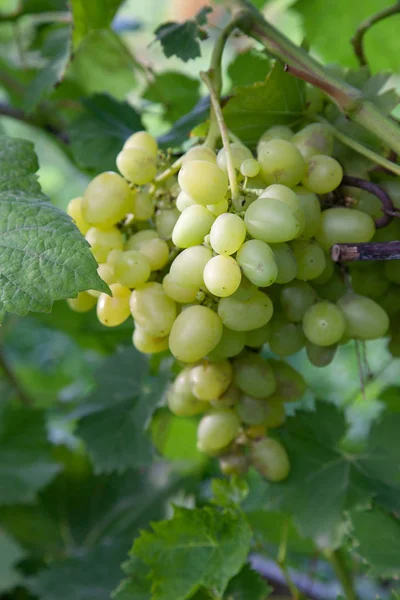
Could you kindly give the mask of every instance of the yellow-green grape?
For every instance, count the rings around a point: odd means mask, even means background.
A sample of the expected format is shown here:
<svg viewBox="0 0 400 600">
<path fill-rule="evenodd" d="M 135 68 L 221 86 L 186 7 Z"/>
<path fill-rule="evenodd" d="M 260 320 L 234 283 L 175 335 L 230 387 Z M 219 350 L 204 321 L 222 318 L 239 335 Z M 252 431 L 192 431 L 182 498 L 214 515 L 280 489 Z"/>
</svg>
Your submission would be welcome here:
<svg viewBox="0 0 400 600">
<path fill-rule="evenodd" d="M 82 206 L 83 198 L 77 197 L 78 198 L 71 199 L 67 206 L 66 212 L 74 221 L 77 227 L 84 236 L 90 228 L 92 226 L 86 222 L 83 217 L 82 212 Z"/>
<path fill-rule="evenodd" d="M 224 213 L 228 211 L 229 205 L 228 201 L 225 197 L 224 199 L 217 203 L 216 204 L 208 205 L 205 207 L 215 216 L 213 217 L 217 217 Z"/>
<path fill-rule="evenodd" d="M 83 313 L 90 311 L 96 304 L 97 300 L 96 298 L 86 292 L 79 292 L 76 298 L 71 298 L 67 300 L 68 305 L 74 312 Z"/>
<path fill-rule="evenodd" d="M 297 235 L 298 238 L 302 233 L 305 227 L 305 217 L 300 205 L 299 199 L 294 191 L 285 185 L 277 184 L 272 184 L 265 189 L 260 195 L 259 198 L 274 198 L 288 205 L 292 210 L 300 225 L 300 229 Z"/>
<path fill-rule="evenodd" d="M 143 353 L 148 354 L 153 354 L 161 352 L 168 350 L 169 346 L 168 336 L 162 337 L 156 337 L 151 335 L 144 329 L 136 325 L 133 334 L 133 344 L 137 350 Z"/>
<path fill-rule="evenodd" d="M 158 148 L 156 139 L 147 132 L 145 131 L 138 131 L 130 136 L 126 141 L 123 147 L 124 149 L 129 148 L 138 148 L 148 153 L 154 157 L 158 156 L 157 155 Z"/>
<path fill-rule="evenodd" d="M 202 417 L 197 430 L 197 446 L 199 450 L 207 454 L 213 454 L 226 448 L 237 436 L 240 428 L 240 423 L 237 415 L 228 409 L 214 409 Z"/>
<path fill-rule="evenodd" d="M 118 155 L 116 160 L 116 164 L 121 174 L 130 182 L 137 185 L 142 185 L 150 183 L 154 178 L 156 174 L 156 163 L 154 155 L 140 148 L 131 146 L 121 151 Z"/>
<path fill-rule="evenodd" d="M 286 420 L 286 415 L 284 403 L 281 398 L 275 395 L 271 395 L 268 399 L 264 401 L 268 408 L 268 412 L 265 421 L 262 423 L 269 429 L 273 429 L 281 426 Z"/>
<path fill-rule="evenodd" d="M 210 243 L 214 251 L 223 255 L 230 255 L 234 253 L 240 248 L 244 241 L 246 236 L 246 227 L 244 221 L 237 215 L 230 213 L 225 213 L 217 217 L 211 227 L 210 236 Z"/>
<path fill-rule="evenodd" d="M 348 208 L 341 207 L 324 210 L 321 216 L 319 227 L 315 235 L 316 240 L 324 250 L 328 250 L 333 244 L 369 242 L 375 234 L 375 224 L 371 217 L 363 212 Z"/>
<path fill-rule="evenodd" d="M 326 125 L 318 123 L 313 123 L 303 128 L 292 137 L 291 142 L 297 146 L 305 159 L 308 159 L 315 155 L 319 154 L 331 156 L 333 149 L 333 136 Z"/>
<path fill-rule="evenodd" d="M 312 343 L 307 341 L 306 348 L 307 356 L 309 360 L 314 366 L 319 367 L 324 367 L 331 363 L 336 353 L 337 345 L 327 346 L 323 347 Z"/>
<path fill-rule="evenodd" d="M 114 270 L 116 280 L 122 285 L 130 288 L 134 288 L 142 285 L 149 279 L 151 271 L 149 262 L 144 255 L 137 251 L 132 250 L 130 251 L 126 251 L 120 254 L 115 263 Z"/>
<path fill-rule="evenodd" d="M 240 171 L 243 176 L 251 178 L 255 177 L 259 174 L 260 170 L 260 164 L 255 158 L 251 157 L 252 158 L 248 158 L 241 163 L 240 167 Z"/>
<path fill-rule="evenodd" d="M 295 145 L 285 140 L 279 139 L 273 139 L 259 145 L 257 158 L 260 165 L 260 172 L 266 184 L 278 183 L 292 187 L 298 184 L 304 176 L 306 166 L 303 156 Z"/>
<path fill-rule="evenodd" d="M 398 260 L 390 260 L 392 261 L 387 261 L 384 266 L 384 273 L 386 278 L 391 282 L 396 284 L 400 284 L 400 261 Z"/>
<path fill-rule="evenodd" d="M 339 162 L 334 158 L 320 154 L 312 157 L 307 160 L 305 173 L 302 179 L 302 184 L 311 191 L 317 194 L 325 194 L 331 192 L 339 186 L 343 177 L 343 170 Z"/>
<path fill-rule="evenodd" d="M 279 441 L 269 437 L 263 439 L 254 441 L 251 447 L 251 461 L 255 468 L 269 481 L 274 482 L 278 482 L 286 479 L 289 474 L 290 468 L 289 458 L 285 449 Z"/>
<path fill-rule="evenodd" d="M 214 163 L 216 163 L 217 158 L 215 152 L 210 148 L 203 146 L 198 145 L 191 148 L 186 153 L 182 158 L 182 163 L 183 165 L 189 162 L 194 161 L 204 161 Z"/>
<path fill-rule="evenodd" d="M 224 393 L 217 398 L 211 400 L 210 403 L 213 408 L 231 408 L 236 406 L 240 399 L 241 395 L 239 388 L 233 384 L 231 384 Z"/>
<path fill-rule="evenodd" d="M 172 240 L 175 246 L 179 248 L 187 248 L 191 246 L 200 245 L 203 241 L 205 236 L 209 233 L 215 218 L 207 209 L 205 206 L 199 205 L 194 205 L 185 209 L 180 215 L 174 227 L 172 234 Z"/>
<path fill-rule="evenodd" d="M 318 229 L 321 216 L 321 208 L 319 199 L 314 193 L 301 186 L 297 186 L 294 190 L 297 195 L 302 212 L 304 216 L 304 228 L 299 237 L 302 239 L 309 239 L 313 237 Z"/>
<path fill-rule="evenodd" d="M 104 326 L 111 327 L 118 326 L 128 319 L 130 315 L 129 300 L 131 292 L 130 289 L 119 284 L 115 283 L 110 286 L 112 297 L 105 293 L 101 293 L 97 302 L 97 316 L 99 320 Z"/>
<path fill-rule="evenodd" d="M 240 143 L 235 142 L 230 144 L 230 148 L 233 164 L 236 170 L 240 169 L 242 163 L 247 159 L 252 159 L 252 153 L 247 147 Z M 220 169 L 227 173 L 228 172 L 227 161 L 227 155 L 224 147 L 219 152 L 217 156 L 217 163 Z"/>
<path fill-rule="evenodd" d="M 145 256 L 149 263 L 152 271 L 156 271 L 164 267 L 167 263 L 169 259 L 169 248 L 167 242 L 158 237 L 157 233 L 152 230 L 144 230 L 133 235 L 126 243 L 126 250 L 134 250 L 138 251 Z"/>
<path fill-rule="evenodd" d="M 219 360 L 232 357 L 238 355 L 243 349 L 245 345 L 245 333 L 240 331 L 234 331 L 224 326 L 222 336 L 219 342 L 216 346 L 213 351 L 208 354 L 208 358 L 211 360 Z"/>
<path fill-rule="evenodd" d="M 162 283 L 165 294 L 175 301 L 181 304 L 189 304 L 195 301 L 198 293 L 199 289 L 198 287 L 183 287 L 175 282 L 169 272 L 164 278 Z"/>
<path fill-rule="evenodd" d="M 316 278 L 312 279 L 312 284 L 318 286 L 323 285 L 330 281 L 334 275 L 335 271 L 335 264 L 332 260 L 330 256 L 326 256 L 326 262 L 325 267 L 321 274 Z"/>
<path fill-rule="evenodd" d="M 259 425 L 264 424 L 267 418 L 269 410 L 268 405 L 265 399 L 256 398 L 248 395 L 243 395 L 235 408 L 235 411 L 243 424 L 248 425 Z"/>
<path fill-rule="evenodd" d="M 170 209 L 164 209 L 158 210 L 155 216 L 155 223 L 157 232 L 161 239 L 168 240 L 172 239 L 172 233 L 176 223 L 178 220 L 180 215 L 180 211 L 174 207 Z"/>
<path fill-rule="evenodd" d="M 112 172 L 105 172 L 95 177 L 89 184 L 84 194 L 81 205 L 82 212 L 82 216 L 85 222 L 91 225 L 102 228 L 108 228 L 119 222 L 127 213 L 131 212 L 132 204 L 134 193 L 124 179 L 116 173 Z"/>
<path fill-rule="evenodd" d="M 152 218 L 155 208 L 153 202 L 153 197 L 149 192 L 145 191 L 138 191 L 133 199 L 132 208 L 132 212 L 136 220 L 142 221 L 146 221 Z"/>
<path fill-rule="evenodd" d="M 258 354 L 248 352 L 235 359 L 233 364 L 234 372 L 234 382 L 241 391 L 255 398 L 264 398 L 272 394 L 276 388 L 276 382 L 273 370 L 269 362 L 264 359 Z"/>
<path fill-rule="evenodd" d="M 320 346 L 330 346 L 339 342 L 344 334 L 346 329 L 346 323 L 345 316 L 342 309 L 331 302 L 325 301 L 314 303 L 306 312 L 303 319 L 303 331 L 308 340 L 313 343 Z"/>
<path fill-rule="evenodd" d="M 113 250 L 122 250 L 124 242 L 122 234 L 116 227 L 112 227 L 105 229 L 100 229 L 94 227 L 90 228 L 85 237 L 91 247 L 91 250 L 97 262 L 102 263 L 106 262 L 109 253 Z"/>
<path fill-rule="evenodd" d="M 288 321 L 280 316 L 276 316 L 271 322 L 271 332 L 269 340 L 269 344 L 270 350 L 278 356 L 281 357 L 289 356 L 298 352 L 304 347 L 306 341 L 301 324 L 296 324 Z"/>
<path fill-rule="evenodd" d="M 115 249 L 110 251 L 107 257 L 107 264 L 113 268 L 114 268 L 115 265 L 117 261 L 123 253 L 124 251 L 120 249 Z"/>
<path fill-rule="evenodd" d="M 271 327 L 270 322 L 265 325 L 257 329 L 245 332 L 245 346 L 252 348 L 258 348 L 264 345 L 268 341 L 271 334 Z"/>
<path fill-rule="evenodd" d="M 281 140 L 290 141 L 293 136 L 293 131 L 289 127 L 282 125 L 278 125 L 270 128 L 264 132 L 259 140 L 257 147 L 257 154 L 264 144 L 272 140 L 277 140 L 275 139 Z"/>
<path fill-rule="evenodd" d="M 373 194 L 366 191 L 366 190 L 362 190 L 354 205 L 356 209 L 369 215 L 374 219 L 378 219 L 383 216 L 382 208 L 382 204 L 378 197 Z"/>
<path fill-rule="evenodd" d="M 102 280 L 109 285 L 115 283 L 117 283 L 116 279 L 113 265 L 111 265 L 107 262 L 99 265 L 97 271 Z M 88 290 L 87 293 L 91 296 L 95 298 L 99 297 L 101 292 L 97 290 Z"/>
<path fill-rule="evenodd" d="M 389 317 L 383 308 L 373 300 L 364 296 L 352 293 L 348 293 L 341 298 L 337 303 L 344 314 L 346 327 L 345 332 L 348 337 L 358 339 L 365 340 L 376 339 L 382 337 L 387 333 L 389 326 Z"/>
<path fill-rule="evenodd" d="M 270 246 L 274 254 L 275 263 L 276 263 L 278 271 L 275 282 L 281 284 L 287 283 L 293 280 L 297 275 L 297 264 L 293 253 L 289 245 L 283 242 L 284 243 L 271 244 Z"/>
<path fill-rule="evenodd" d="M 209 403 L 200 400 L 194 396 L 191 389 L 190 372 L 190 368 L 184 368 L 178 375 L 168 391 L 167 396 L 167 403 L 169 408 L 172 413 L 178 416 L 187 417 L 197 415 L 202 413 L 209 409 Z"/>
<path fill-rule="evenodd" d="M 218 313 L 224 325 L 232 330 L 241 331 L 247 331 L 261 327 L 270 321 L 273 313 L 273 306 L 269 297 L 258 290 L 255 294 L 246 300 L 240 300 L 231 296 L 220 300 L 218 307 Z"/>
<path fill-rule="evenodd" d="M 297 279 L 305 281 L 312 280 L 320 276 L 324 271 L 326 264 L 326 257 L 324 252 L 320 245 L 313 240 L 296 240 L 291 243 L 291 247 L 297 264 Z"/>
<path fill-rule="evenodd" d="M 228 476 L 237 475 L 243 475 L 247 473 L 249 466 L 249 461 L 247 457 L 243 454 L 227 454 L 219 457 L 219 465 L 220 469 L 223 474 Z"/>
<path fill-rule="evenodd" d="M 193 367 L 190 372 L 190 380 L 192 388 L 192 392 L 199 400 L 210 401 L 219 397 L 227 390 L 232 381 L 233 374 L 231 364 L 226 359 L 218 362 L 205 362 Z"/>
<path fill-rule="evenodd" d="M 203 306 L 190 306 L 179 314 L 174 323 L 171 330 L 169 340 L 170 350 L 177 360 L 190 363 L 197 361 L 209 354 L 216 346 L 222 337 L 223 327 L 221 319 L 214 311 L 207 307 Z"/>
<path fill-rule="evenodd" d="M 170 332 L 176 317 L 177 312 L 176 303 L 169 297 L 165 294 L 162 284 L 155 282 L 146 283 L 132 292 L 130 299 L 130 309 L 135 322 L 149 334 L 156 337 L 165 337 Z"/>
<path fill-rule="evenodd" d="M 242 275 L 241 274 L 241 270 L 237 262 L 233 257 L 229 256 L 218 255 L 210 259 L 205 266 L 203 274 L 204 282 L 208 290 L 213 294 L 221 298 L 231 296 L 239 287 Z"/>
<path fill-rule="evenodd" d="M 256 286 L 252 283 L 244 276 L 242 276 L 242 280 L 238 289 L 233 296 L 235 300 L 241 301 L 245 301 L 249 299 L 254 296 L 258 291 Z"/>
<path fill-rule="evenodd" d="M 185 192 L 181 190 L 176 200 L 176 208 L 177 208 L 179 212 L 183 212 L 185 209 L 189 207 L 197 204 L 195 200 Z"/>
<path fill-rule="evenodd" d="M 313 288 L 307 283 L 303 281 L 293 281 L 281 287 L 280 296 L 280 301 L 283 313 L 289 321 L 298 322 L 302 321 L 303 318 L 306 311 L 317 299 L 317 294 Z"/>
<path fill-rule="evenodd" d="M 237 253 L 236 259 L 243 272 L 252 283 L 259 287 L 266 287 L 271 285 L 276 279 L 278 273 L 278 269 L 273 252 L 270 246 L 261 240 L 249 240 L 241 246 Z"/>
<path fill-rule="evenodd" d="M 175 259 L 172 263 L 170 269 L 170 274 L 173 281 L 181 287 L 199 288 L 204 286 L 204 281 L 203 274 L 205 266 L 212 256 L 212 249 L 200 246 L 193 246 L 182 251 Z"/>
<path fill-rule="evenodd" d="M 246 211 L 244 220 L 248 233 L 253 237 L 268 243 L 279 243 L 293 240 L 301 232 L 301 225 L 292 209 L 288 205 L 281 201 L 274 198 L 260 198 L 251 203 Z"/>
<path fill-rule="evenodd" d="M 219 168 L 216 164 L 205 161 L 196 160 L 185 163 L 179 172 L 178 179 L 180 187 L 191 197 L 198 203 L 204 205 L 215 204 L 221 201 L 224 197 L 228 188 L 228 179 L 226 173 Z"/>
<path fill-rule="evenodd" d="M 275 361 L 271 361 L 277 385 L 275 393 L 273 397 L 280 397 L 285 402 L 290 402 L 298 400 L 305 392 L 307 388 L 307 384 L 301 374 L 285 361 Z"/>
</svg>

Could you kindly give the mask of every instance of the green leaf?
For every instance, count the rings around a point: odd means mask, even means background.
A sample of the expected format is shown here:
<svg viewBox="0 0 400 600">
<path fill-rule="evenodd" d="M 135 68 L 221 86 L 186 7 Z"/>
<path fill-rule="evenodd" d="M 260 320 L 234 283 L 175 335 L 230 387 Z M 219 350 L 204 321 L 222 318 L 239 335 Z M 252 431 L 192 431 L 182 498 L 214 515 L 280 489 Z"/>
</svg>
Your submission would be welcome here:
<svg viewBox="0 0 400 600">
<path fill-rule="evenodd" d="M 206 15 L 213 10 L 208 7 L 203 7 L 192 20 L 185 21 L 184 23 L 168 22 L 161 25 L 154 32 L 157 41 L 161 43 L 162 49 L 166 57 L 176 56 L 186 62 L 191 59 L 201 56 L 199 39 L 204 39 L 204 33 L 200 26 L 206 24 L 207 19 Z"/>
<path fill-rule="evenodd" d="M 37 492 L 44 486 L 50 482 L 59 470 L 59 466 L 50 456 L 50 446 L 47 440 L 43 414 L 38 411 L 12 407 L 6 404 L 0 412 L 0 505 L 7 505 L 13 503 L 29 503 L 34 501 Z"/>
<path fill-rule="evenodd" d="M 166 71 L 156 75 L 154 79 L 147 87 L 142 96 L 145 99 L 163 106 L 163 116 L 167 121 L 174 122 L 187 113 L 193 108 L 199 99 L 199 93 L 200 81 L 181 73 L 173 71 Z"/>
<path fill-rule="evenodd" d="M 22 190 L 33 193 L 40 193 L 40 186 L 37 180 L 36 172 L 39 168 L 38 160 L 34 150 L 33 143 L 27 140 L 12 138 L 0 134 L 0 193 L 12 190 Z"/>
<path fill-rule="evenodd" d="M 352 534 L 355 539 L 356 551 L 370 564 L 370 574 L 375 577 L 392 578 L 398 578 L 400 575 L 400 566 L 399 562 L 400 550 L 400 521 L 377 508 L 370 509 L 372 510 L 362 512 L 352 511 L 351 515 L 351 519 L 353 530 Z"/>
<path fill-rule="evenodd" d="M 249 492 L 248 484 L 244 478 L 240 477 L 231 477 L 228 479 L 215 478 L 211 480 L 211 487 L 213 498 L 213 502 L 219 506 L 237 508 L 246 498 Z"/>
<path fill-rule="evenodd" d="M 151 600 L 151 582 L 149 576 L 150 570 L 140 559 L 135 556 L 131 556 L 130 560 L 123 564 L 122 568 L 124 572 L 128 577 L 127 579 L 123 580 L 112 595 L 112 600 Z"/>
<path fill-rule="evenodd" d="M 243 86 L 252 84 L 256 82 L 263 81 L 270 69 L 270 61 L 264 53 L 252 49 L 248 51 L 237 55 L 228 68 L 228 74 L 231 80 L 232 86 Z"/>
<path fill-rule="evenodd" d="M 175 147 L 179 147 L 183 142 L 187 141 L 190 133 L 195 127 L 206 120 L 209 115 L 210 102 L 207 96 L 199 101 L 192 111 L 177 121 L 170 130 L 158 139 L 159 146 L 163 148 Z"/>
<path fill-rule="evenodd" d="M 0 532 L 0 593 L 4 592 L 13 588 L 22 582 L 22 575 L 16 571 L 15 566 L 21 559 L 25 557 L 25 553 L 19 545 L 10 537 L 3 532 Z"/>
<path fill-rule="evenodd" d="M 400 387 L 394 385 L 388 387 L 383 390 L 379 396 L 379 400 L 384 403 L 387 410 L 397 413 L 400 412 Z"/>
<path fill-rule="evenodd" d="M 75 50 L 82 40 L 90 31 L 98 29 L 105 29 L 110 25 L 123 0 L 103 0 L 100 6 L 97 0 L 71 0 L 71 6 L 74 25 L 73 36 L 73 45 Z"/>
<path fill-rule="evenodd" d="M 226 591 L 226 598 L 234 600 L 265 600 L 269 597 L 273 590 L 259 574 L 246 564 L 238 574 L 230 581 Z"/>
<path fill-rule="evenodd" d="M 264 131 L 273 125 L 285 124 L 290 126 L 300 122 L 303 116 L 305 108 L 305 90 L 304 83 L 284 72 L 282 64 L 276 62 L 264 81 L 249 85 L 237 87 L 233 96 L 225 105 L 223 112 L 227 126 L 232 131 L 247 145 L 254 146 Z"/>
<path fill-rule="evenodd" d="M 98 94 L 83 100 L 85 111 L 70 125 L 69 132 L 72 150 L 75 159 L 81 167 L 94 170 L 98 172 L 110 170 L 115 170 L 115 160 L 125 141 L 135 131 L 142 130 L 143 126 L 139 114 L 127 102 L 120 102 L 105 94 Z"/>
<path fill-rule="evenodd" d="M 285 514 L 274 511 L 260 509 L 251 511 L 246 513 L 247 518 L 253 529 L 256 540 L 267 548 L 272 544 L 278 547 L 280 543 L 284 531 L 287 538 L 287 551 L 304 554 L 311 554 L 315 552 L 315 547 L 311 540 L 300 536 L 291 519 Z"/>
</svg>

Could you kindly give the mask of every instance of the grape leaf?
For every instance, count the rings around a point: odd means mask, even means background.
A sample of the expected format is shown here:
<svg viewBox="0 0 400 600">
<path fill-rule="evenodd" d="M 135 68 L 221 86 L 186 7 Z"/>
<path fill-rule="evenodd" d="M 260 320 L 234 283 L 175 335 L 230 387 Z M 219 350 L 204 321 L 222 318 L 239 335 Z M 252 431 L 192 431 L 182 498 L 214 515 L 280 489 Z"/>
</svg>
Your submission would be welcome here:
<svg viewBox="0 0 400 600">
<path fill-rule="evenodd" d="M 270 61 L 264 53 L 252 49 L 246 52 L 238 54 L 228 68 L 228 74 L 234 87 L 248 85 L 264 80 L 270 69 Z"/>
<path fill-rule="evenodd" d="M 400 412 L 400 387 L 393 385 L 387 387 L 380 393 L 379 397 L 379 401 L 383 402 L 387 410 L 397 413 Z"/>
<path fill-rule="evenodd" d="M 169 22 L 160 25 L 154 32 L 156 40 L 160 42 L 164 53 L 166 57 L 176 56 L 186 62 L 191 59 L 198 58 L 201 54 L 200 45 L 198 40 L 206 37 L 205 33 L 200 26 L 206 24 L 207 20 L 207 14 L 213 10 L 209 7 L 203 7 L 194 18 L 183 23 Z"/>
<path fill-rule="evenodd" d="M 123 580 L 112 595 L 113 600 L 151 600 L 151 582 L 149 577 L 150 573 L 150 569 L 136 556 L 132 555 L 129 561 L 128 561 L 121 566 L 128 578 Z"/>
<path fill-rule="evenodd" d="M 234 94 L 225 105 L 223 112 L 227 126 L 232 131 L 247 145 L 254 146 L 264 131 L 273 125 L 284 124 L 291 126 L 301 121 L 305 108 L 305 90 L 304 83 L 284 72 L 282 64 L 276 62 L 264 81 L 258 82 L 252 85 L 240 86 L 235 89 Z"/>
<path fill-rule="evenodd" d="M 3 532 L 0 532 L 0 593 L 4 592 L 14 587 L 21 582 L 22 576 L 15 568 L 16 564 L 23 558 L 25 557 L 25 553 L 19 545 L 10 537 Z"/>
<path fill-rule="evenodd" d="M 0 134 L 0 193 L 16 189 L 34 193 L 40 193 L 40 186 L 37 180 L 36 172 L 39 168 L 38 160 L 34 150 L 32 142 L 22 139 L 8 137 Z"/>
<path fill-rule="evenodd" d="M 123 0 L 103 0 L 100 5 L 97 0 L 71 0 L 72 15 L 74 24 L 73 37 L 73 46 L 75 50 L 81 41 L 90 31 L 98 29 L 105 29 L 110 25 Z"/>
<path fill-rule="evenodd" d="M 165 72 L 155 75 L 154 79 L 147 87 L 142 96 L 145 99 L 163 106 L 163 116 L 167 121 L 174 122 L 192 109 L 199 99 L 199 93 L 200 81 L 181 73 L 173 71 L 165 71 Z"/>
<path fill-rule="evenodd" d="M 226 598 L 234 600 L 247 600 L 251 597 L 251 600 L 264 600 L 269 597 L 273 590 L 260 575 L 247 564 L 246 564 L 236 576 L 230 581 L 226 590 Z"/>
<path fill-rule="evenodd" d="M 353 530 L 352 534 L 356 542 L 356 551 L 370 564 L 370 576 L 388 578 L 396 578 L 400 576 L 400 566 L 399 562 L 400 550 L 400 521 L 377 508 L 370 509 L 372 510 L 362 512 L 352 511 L 351 515 L 351 519 Z"/>
<path fill-rule="evenodd" d="M 162 148 L 174 147 L 178 147 L 187 140 L 191 131 L 198 125 L 208 118 L 209 114 L 210 102 L 209 97 L 204 97 L 197 103 L 193 110 L 176 122 L 171 129 L 159 138 L 158 139 L 159 146 Z"/>
<path fill-rule="evenodd" d="M 14 408 L 6 404 L 2 409 L 0 415 L 0 454 L 2 458 L 0 464 L 0 505 L 5 505 L 13 503 L 28 503 L 34 501 L 37 492 L 53 478 L 59 470 L 59 466 L 50 456 L 50 446 L 47 441 L 43 414 L 38 411 L 19 408 Z"/>
<path fill-rule="evenodd" d="M 221 512 L 210 507 L 192 510 L 176 507 L 172 519 L 152 524 L 152 531 L 142 531 L 140 537 L 135 540 L 132 552 L 134 556 L 138 557 L 151 569 L 152 589 L 152 600 L 185 600 L 201 587 L 212 590 L 217 596 L 222 596 L 231 578 L 237 574 L 245 562 L 250 548 L 251 530 L 243 516 L 229 511 Z"/>
<path fill-rule="evenodd" d="M 247 519 L 253 528 L 254 534 L 257 541 L 267 547 L 273 544 L 278 547 L 282 538 L 282 532 L 285 531 L 287 542 L 287 548 L 289 552 L 294 552 L 303 554 L 311 554 L 315 551 L 315 547 L 311 540 L 301 537 L 290 519 L 287 515 L 273 511 L 260 509 L 246 512 Z"/>
<path fill-rule="evenodd" d="M 142 130 L 143 126 L 139 115 L 135 109 L 125 102 L 120 102 L 105 94 L 97 94 L 83 100 L 85 111 L 70 125 L 69 132 L 72 150 L 75 159 L 81 167 L 94 170 L 98 172 L 110 170 L 115 170 L 115 160 L 125 141 L 135 131 Z"/>
</svg>

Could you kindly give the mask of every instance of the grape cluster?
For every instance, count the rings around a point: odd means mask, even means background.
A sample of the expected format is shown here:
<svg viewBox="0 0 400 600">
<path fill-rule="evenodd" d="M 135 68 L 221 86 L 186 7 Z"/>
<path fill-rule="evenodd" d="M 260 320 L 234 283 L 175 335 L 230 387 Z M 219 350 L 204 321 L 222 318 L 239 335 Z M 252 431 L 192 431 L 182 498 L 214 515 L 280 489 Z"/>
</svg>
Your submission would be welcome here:
<svg viewBox="0 0 400 600">
<path fill-rule="evenodd" d="M 349 291 L 337 266 L 332 261 L 328 252 L 333 243 L 368 242 L 376 236 L 369 203 L 321 209 L 321 200 L 338 188 L 343 176 L 342 166 L 333 156 L 333 138 L 323 124 L 310 124 L 296 133 L 285 126 L 274 126 L 263 134 L 258 143 L 256 157 L 242 143 L 234 142 L 217 152 L 206 146 L 194 146 L 178 161 L 179 168 L 170 167 L 169 155 L 158 151 L 156 140 L 144 131 L 132 134 L 115 161 L 119 172 L 101 173 L 90 182 L 82 198 L 72 199 L 67 210 L 90 244 L 102 279 L 109 284 L 113 296 L 89 290 L 68 301 L 73 310 L 88 311 L 96 304 L 99 322 L 111 328 L 134 316 L 133 345 L 143 353 L 171 352 L 181 369 L 167 393 L 167 403 L 173 414 L 184 416 L 203 415 L 198 426 L 198 448 L 207 454 L 218 457 L 224 473 L 242 473 L 252 464 L 268 479 L 275 482 L 286 478 L 290 465 L 283 445 L 266 433 L 285 422 L 285 403 L 299 399 L 305 391 L 304 378 L 282 359 L 306 347 L 310 362 L 323 367 L 333 359 L 337 345 L 353 339 L 366 340 L 385 336 L 389 326 L 388 314 L 375 300 L 389 288 L 389 279 L 400 284 L 400 272 L 397 264 L 387 278 L 387 288 L 377 273 L 370 293 L 360 294 L 371 274 L 353 268 L 354 291 Z M 239 193 L 233 194 L 228 177 L 228 163 L 234 166 Z M 265 359 L 261 352 L 265 343 L 276 358 Z"/>
</svg>

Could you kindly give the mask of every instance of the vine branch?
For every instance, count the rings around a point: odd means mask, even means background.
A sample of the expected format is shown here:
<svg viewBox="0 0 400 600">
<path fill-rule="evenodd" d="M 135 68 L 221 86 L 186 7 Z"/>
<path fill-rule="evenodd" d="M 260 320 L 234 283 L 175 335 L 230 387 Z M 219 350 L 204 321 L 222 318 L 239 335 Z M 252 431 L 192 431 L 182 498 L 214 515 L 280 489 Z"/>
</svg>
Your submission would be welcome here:
<svg viewBox="0 0 400 600">
<path fill-rule="evenodd" d="M 48 120 L 43 118 L 40 114 L 35 114 L 29 115 L 20 109 L 11 106 L 3 102 L 0 102 L 0 116 L 9 117 L 26 123 L 33 126 L 43 129 L 54 136 L 64 144 L 69 144 L 69 137 L 66 131 L 61 130 L 61 129 Z"/>
<path fill-rule="evenodd" d="M 374 242 L 354 244 L 347 243 L 345 244 L 336 244 L 332 247 L 331 252 L 332 260 L 335 262 L 371 261 L 380 260 L 396 260 L 400 259 L 400 241 L 390 241 L 388 242 Z"/>
<path fill-rule="evenodd" d="M 400 13 L 400 1 L 397 1 L 394 5 L 387 7 L 361 22 L 357 29 L 355 34 L 351 40 L 354 52 L 361 66 L 367 66 L 368 62 L 366 56 L 364 46 L 364 37 L 368 30 L 375 24 L 395 14 Z"/>
<path fill-rule="evenodd" d="M 358 600 L 354 589 L 352 580 L 347 570 L 343 555 L 340 549 L 332 551 L 326 551 L 325 555 L 331 564 L 335 572 L 335 573 L 341 584 L 347 600 Z"/>
<path fill-rule="evenodd" d="M 393 218 L 394 208 L 392 201 L 388 193 L 383 188 L 376 184 L 358 177 L 345 175 L 342 180 L 341 185 L 345 185 L 362 189 L 376 196 L 380 201 L 382 205 L 383 216 L 376 220 L 375 224 L 377 228 L 382 228 L 388 225 Z"/>
</svg>

